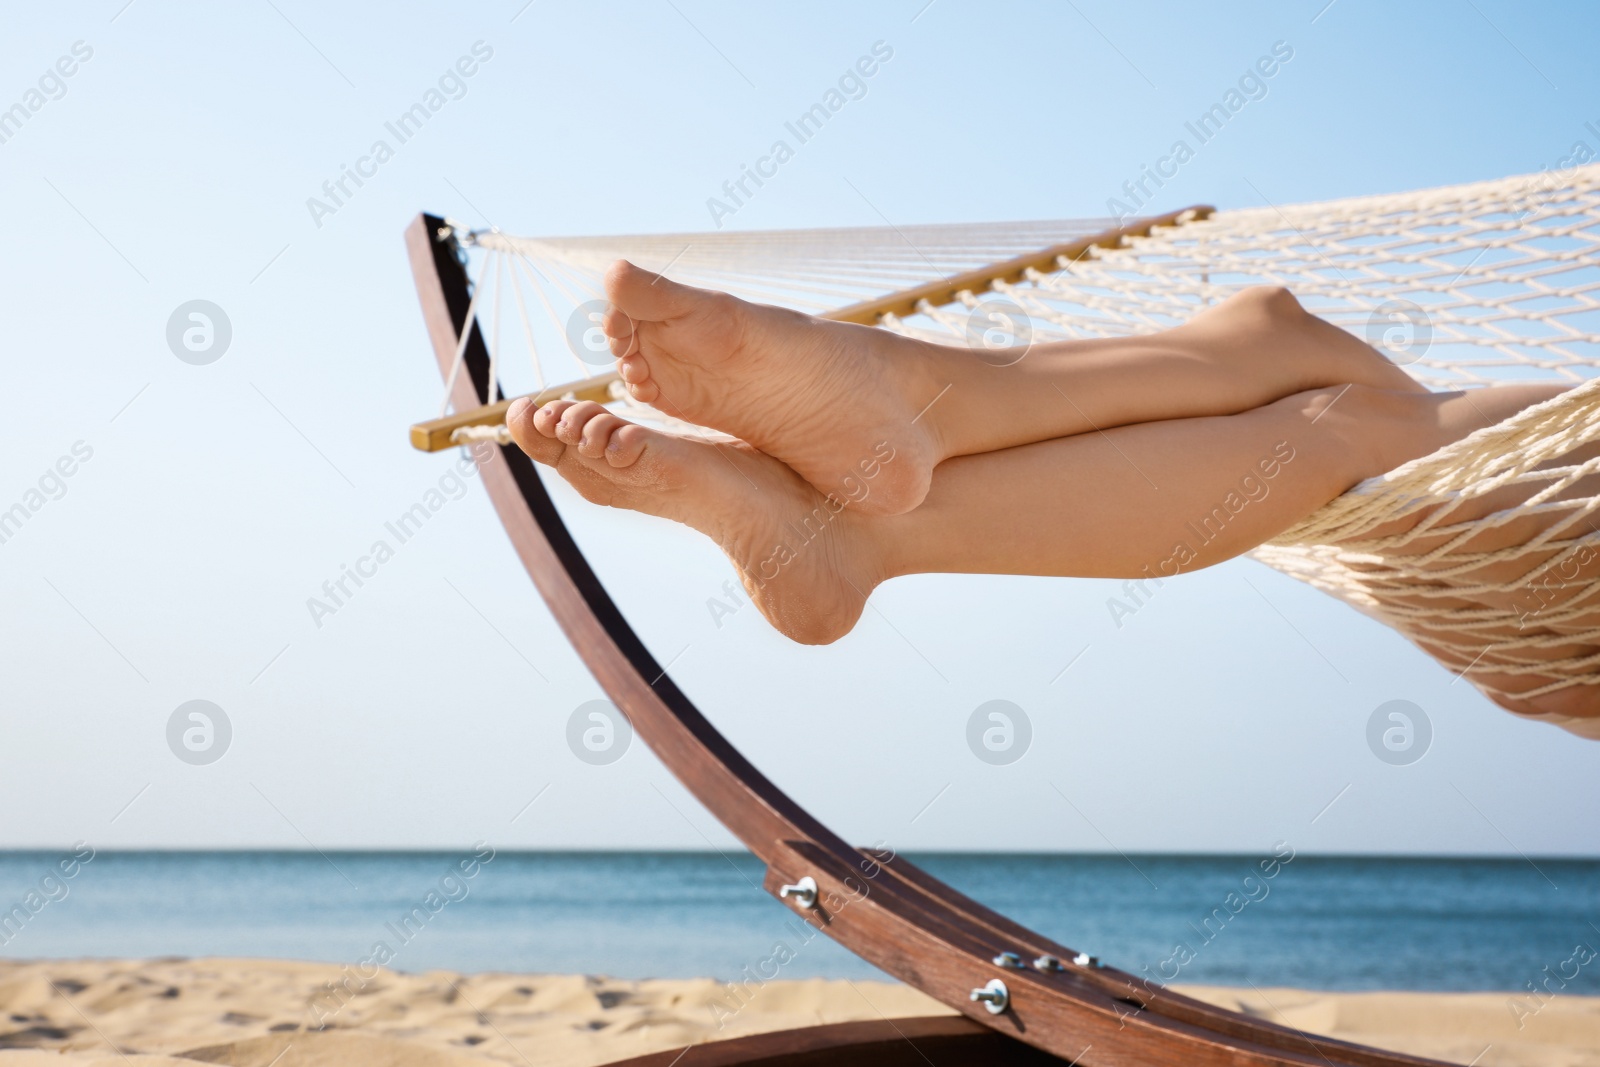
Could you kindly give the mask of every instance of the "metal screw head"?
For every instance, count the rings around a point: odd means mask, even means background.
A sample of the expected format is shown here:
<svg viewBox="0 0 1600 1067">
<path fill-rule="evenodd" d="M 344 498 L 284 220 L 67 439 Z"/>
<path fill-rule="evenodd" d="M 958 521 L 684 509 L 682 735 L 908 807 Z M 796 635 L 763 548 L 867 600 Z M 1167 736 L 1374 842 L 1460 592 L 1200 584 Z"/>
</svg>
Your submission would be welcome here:
<svg viewBox="0 0 1600 1067">
<path fill-rule="evenodd" d="M 1059 972 L 1065 969 L 1061 960 L 1054 955 L 1046 954 L 1038 957 L 1033 961 L 1033 967 L 1037 970 L 1043 972 Z"/>
<path fill-rule="evenodd" d="M 812 876 L 804 876 L 794 884 L 786 884 L 780 887 L 779 894 L 780 898 L 786 900 L 793 899 L 797 905 L 803 908 L 810 909 L 815 907 L 818 899 L 818 885 Z"/>
<path fill-rule="evenodd" d="M 1021 958 L 1017 953 L 1008 951 L 1000 953 L 993 957 L 992 962 L 997 966 L 1010 969 L 1022 969 L 1024 965 Z"/>
<path fill-rule="evenodd" d="M 1098 958 L 1089 954 L 1080 952 L 1073 958 L 1073 963 L 1079 966 L 1089 968 L 1098 968 L 1100 965 Z"/>
<path fill-rule="evenodd" d="M 1006 1011 L 1009 1005 L 1009 992 L 1004 982 L 999 979 L 992 979 L 984 987 L 972 990 L 970 994 L 970 1000 L 974 1002 L 982 1002 L 989 1013 L 998 1015 Z"/>
</svg>

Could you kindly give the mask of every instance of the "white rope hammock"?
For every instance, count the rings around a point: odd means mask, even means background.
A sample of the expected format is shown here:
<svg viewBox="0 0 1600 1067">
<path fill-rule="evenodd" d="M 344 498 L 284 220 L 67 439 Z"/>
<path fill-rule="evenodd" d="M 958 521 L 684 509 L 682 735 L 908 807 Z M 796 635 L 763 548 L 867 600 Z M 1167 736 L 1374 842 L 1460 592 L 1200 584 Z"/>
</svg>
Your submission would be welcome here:
<svg viewBox="0 0 1600 1067">
<path fill-rule="evenodd" d="M 1487 691 L 1524 700 L 1574 686 L 1600 684 L 1600 583 L 1597 579 L 1600 495 L 1576 483 L 1600 471 L 1600 456 L 1579 462 L 1568 454 L 1600 439 L 1600 378 L 1352 489 L 1253 554 L 1257 559 L 1340 598 L 1393 627 Z M 1499 548 L 1478 548 L 1498 531 L 1537 517 L 1548 523 L 1540 533 Z M 1522 502 L 1477 516 L 1474 504 L 1507 487 L 1518 487 Z M 1385 534 L 1379 529 L 1419 516 L 1411 529 Z M 1484 577 L 1492 567 L 1506 576 Z"/>
<path fill-rule="evenodd" d="M 1600 435 L 1600 164 L 1563 171 L 1403 194 L 1193 215 L 1110 248 L 1102 247 L 966 291 L 938 307 L 924 299 L 910 314 L 877 316 L 884 328 L 939 342 L 1005 346 L 1060 339 L 1124 336 L 1168 328 L 1250 284 L 1285 285 L 1313 312 L 1368 340 L 1433 388 L 1459 388 L 1501 382 L 1560 381 L 1580 388 L 1357 487 L 1253 554 L 1257 558 L 1384 621 L 1493 694 L 1524 698 L 1600 682 L 1599 494 L 1578 480 L 1600 472 L 1600 460 L 1565 459 Z M 467 235 L 482 255 L 474 297 L 496 375 L 510 373 L 513 362 L 500 358 L 500 294 L 508 285 L 535 372 L 523 391 L 558 396 L 544 359 L 572 366 L 630 416 L 702 434 L 640 405 L 595 377 L 612 363 L 596 330 L 601 273 L 619 256 L 682 281 L 815 313 L 827 312 L 1110 230 L 1116 220 L 1092 220 L 588 238 L 520 238 L 493 231 Z M 1557 519 L 1536 537 L 1491 549 L 1481 547 L 1493 533 L 1553 515 Z M 456 427 L 452 441 L 508 440 L 503 424 Z M 1507 485 L 1525 489 L 1523 502 L 1476 515 Z M 1420 518 L 1409 531 L 1386 529 L 1411 516 Z M 1490 580 L 1484 572 L 1509 567 L 1515 576 Z"/>
</svg>

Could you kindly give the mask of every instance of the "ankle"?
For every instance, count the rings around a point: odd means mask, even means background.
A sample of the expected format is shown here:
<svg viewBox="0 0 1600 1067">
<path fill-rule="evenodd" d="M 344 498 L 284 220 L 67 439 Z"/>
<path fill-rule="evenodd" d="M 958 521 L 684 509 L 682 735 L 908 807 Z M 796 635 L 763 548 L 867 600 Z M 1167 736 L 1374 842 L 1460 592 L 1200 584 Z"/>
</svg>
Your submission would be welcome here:
<svg viewBox="0 0 1600 1067">
<path fill-rule="evenodd" d="M 979 376 L 982 371 L 996 374 L 996 369 L 981 363 L 965 348 L 915 340 L 918 349 L 909 350 L 906 396 L 916 409 L 914 421 L 929 442 L 935 464 L 951 457 L 986 450 L 980 435 L 975 435 L 974 406 L 989 389 Z"/>
<path fill-rule="evenodd" d="M 842 551 L 841 557 L 850 561 L 850 583 L 864 596 L 869 596 L 878 585 L 902 572 L 893 569 L 896 551 L 900 548 L 898 532 L 904 525 L 905 515 L 883 516 L 864 513 L 847 506 L 837 518 L 837 534 Z"/>
</svg>

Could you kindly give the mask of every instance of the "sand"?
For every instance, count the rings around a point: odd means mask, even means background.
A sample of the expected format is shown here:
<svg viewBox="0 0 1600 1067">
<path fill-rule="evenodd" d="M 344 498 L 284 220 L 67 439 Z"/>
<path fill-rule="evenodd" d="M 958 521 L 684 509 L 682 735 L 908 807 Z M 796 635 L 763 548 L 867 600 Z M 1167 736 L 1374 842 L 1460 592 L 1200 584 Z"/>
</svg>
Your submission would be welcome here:
<svg viewBox="0 0 1600 1067">
<path fill-rule="evenodd" d="M 584 1066 L 725 1037 L 827 1022 L 947 1013 L 941 1005 L 904 986 L 883 981 L 769 981 L 738 1008 L 725 987 L 708 979 L 629 981 L 584 976 L 375 972 L 366 978 L 334 965 L 268 960 L 0 961 L 0 1067 L 193 1067 L 197 1063 L 266 1067 L 395 1065 L 399 1067 L 493 1067 L 498 1064 Z M 1306 1030 L 1481 1067 L 1600 1067 L 1600 998 L 1558 996 L 1518 1026 L 1505 994 L 1321 993 L 1287 989 L 1241 990 L 1189 987 L 1187 991 L 1219 1004 Z"/>
</svg>

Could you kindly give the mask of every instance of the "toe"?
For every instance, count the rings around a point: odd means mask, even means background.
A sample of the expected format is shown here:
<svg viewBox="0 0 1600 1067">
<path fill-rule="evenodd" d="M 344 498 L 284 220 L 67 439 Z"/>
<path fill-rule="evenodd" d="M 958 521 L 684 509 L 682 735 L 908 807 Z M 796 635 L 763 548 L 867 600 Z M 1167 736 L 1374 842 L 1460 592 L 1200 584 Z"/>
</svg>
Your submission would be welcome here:
<svg viewBox="0 0 1600 1067">
<path fill-rule="evenodd" d="M 613 305 L 608 308 L 603 320 L 602 326 L 613 355 L 620 357 L 627 355 L 634 347 L 636 339 L 636 332 L 634 320 L 621 310 Z"/>
<path fill-rule="evenodd" d="M 538 430 L 536 426 L 536 418 L 539 411 L 527 398 L 518 398 L 508 409 L 506 422 L 514 441 L 531 458 L 540 463 L 554 465 L 566 447 Z"/>
<path fill-rule="evenodd" d="M 704 291 L 677 283 L 653 272 L 645 270 L 625 260 L 618 260 L 607 270 L 604 281 L 607 295 L 615 310 L 636 320 L 659 322 L 688 312 L 708 293 Z"/>
<path fill-rule="evenodd" d="M 507 424 L 515 435 L 518 425 L 528 422 L 536 409 L 529 397 L 523 396 L 513 400 L 507 409 L 506 418 Z"/>
<path fill-rule="evenodd" d="M 621 424 L 610 436 L 604 454 L 607 461 L 614 469 L 631 466 L 638 461 L 645 451 L 653 436 L 652 431 L 638 425 L 618 420 Z"/>
<path fill-rule="evenodd" d="M 567 445 L 579 445 L 582 441 L 585 428 L 590 421 L 608 414 L 605 408 L 599 404 L 591 401 L 570 402 L 555 424 L 555 437 Z"/>
<path fill-rule="evenodd" d="M 621 428 L 628 425 L 623 419 L 609 412 L 604 412 L 587 420 L 581 430 L 578 445 L 578 452 L 585 457 L 596 459 L 607 456 L 609 442 L 614 434 Z"/>
<path fill-rule="evenodd" d="M 629 394 L 633 399 L 642 403 L 653 403 L 660 395 L 660 387 L 652 380 L 647 380 L 642 383 L 636 384 L 631 384 L 627 386 Z"/>
<path fill-rule="evenodd" d="M 646 382 L 650 377 L 649 367 L 641 356 L 633 355 L 621 359 L 618 364 L 619 373 L 623 381 L 630 385 L 637 385 Z"/>
<path fill-rule="evenodd" d="M 534 428 L 545 437 L 552 438 L 557 437 L 557 427 L 561 418 L 575 402 L 570 400 L 560 399 L 545 404 L 537 409 L 532 418 Z"/>
</svg>

